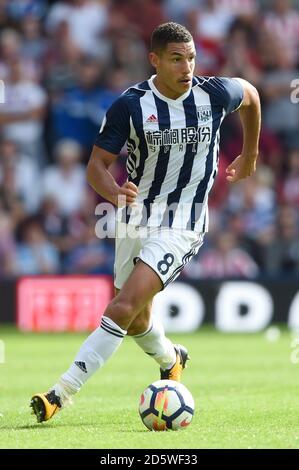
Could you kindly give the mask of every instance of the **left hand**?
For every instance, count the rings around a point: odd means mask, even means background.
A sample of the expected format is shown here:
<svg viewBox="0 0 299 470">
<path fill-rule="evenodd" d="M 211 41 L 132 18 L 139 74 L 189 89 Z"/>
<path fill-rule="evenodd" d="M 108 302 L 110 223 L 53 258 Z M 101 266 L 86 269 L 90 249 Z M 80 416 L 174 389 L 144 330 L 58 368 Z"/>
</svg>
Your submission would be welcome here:
<svg viewBox="0 0 299 470">
<path fill-rule="evenodd" d="M 226 180 L 232 183 L 240 180 L 252 175 L 256 169 L 256 161 L 257 155 L 249 156 L 240 154 L 226 169 L 226 174 L 227 172 Z"/>
</svg>

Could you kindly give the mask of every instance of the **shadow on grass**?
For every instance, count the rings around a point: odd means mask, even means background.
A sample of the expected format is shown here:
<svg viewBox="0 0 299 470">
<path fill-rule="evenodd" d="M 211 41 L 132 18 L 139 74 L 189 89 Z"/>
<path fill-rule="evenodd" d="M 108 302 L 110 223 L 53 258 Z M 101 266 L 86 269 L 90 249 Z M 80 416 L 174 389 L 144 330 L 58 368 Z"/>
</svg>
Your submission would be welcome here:
<svg viewBox="0 0 299 470">
<path fill-rule="evenodd" d="M 0 426 L 0 430 L 13 431 L 32 430 L 36 429 L 43 430 L 49 430 L 63 427 L 70 428 L 78 427 L 78 423 L 59 423 L 55 423 L 41 424 L 35 423 L 37 424 L 32 424 L 16 426 Z M 143 430 L 131 430 L 119 429 L 115 432 L 119 433 L 130 434 L 139 434 L 148 433 L 149 431 L 145 429 Z M 100 428 L 98 429 L 103 430 L 104 425 L 96 425 L 90 422 L 86 423 L 79 422 L 80 428 L 89 427 Z"/>
<path fill-rule="evenodd" d="M 14 430 L 12 431 L 21 430 L 25 430 L 36 429 L 45 430 L 54 429 L 60 427 L 78 427 L 78 423 L 71 424 L 63 423 L 51 423 L 47 424 L 32 424 L 16 426 L 0 426 L 0 431 L 3 430 Z M 92 423 L 80 423 L 80 427 L 83 426 L 92 426 Z"/>
</svg>

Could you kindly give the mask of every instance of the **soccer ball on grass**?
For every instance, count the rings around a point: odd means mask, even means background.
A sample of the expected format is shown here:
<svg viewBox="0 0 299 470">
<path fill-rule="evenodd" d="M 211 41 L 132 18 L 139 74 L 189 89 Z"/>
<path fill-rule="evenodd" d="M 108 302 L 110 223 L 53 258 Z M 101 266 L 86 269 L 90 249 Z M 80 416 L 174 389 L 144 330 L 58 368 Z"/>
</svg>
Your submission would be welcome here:
<svg viewBox="0 0 299 470">
<path fill-rule="evenodd" d="M 191 422 L 194 412 L 194 400 L 189 390 L 181 383 L 171 380 L 159 380 L 148 386 L 141 395 L 139 406 L 139 414 L 145 426 L 150 430 L 157 431 L 185 429 Z"/>
</svg>

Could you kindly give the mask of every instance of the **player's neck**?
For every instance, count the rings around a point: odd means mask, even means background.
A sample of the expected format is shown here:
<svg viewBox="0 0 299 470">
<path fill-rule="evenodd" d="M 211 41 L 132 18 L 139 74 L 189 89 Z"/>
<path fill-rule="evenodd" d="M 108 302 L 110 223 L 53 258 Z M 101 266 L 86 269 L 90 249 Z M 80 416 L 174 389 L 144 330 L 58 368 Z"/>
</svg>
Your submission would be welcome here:
<svg viewBox="0 0 299 470">
<path fill-rule="evenodd" d="M 162 82 L 160 78 L 156 75 L 153 79 L 153 83 L 154 85 L 161 95 L 162 95 L 166 98 L 174 100 L 178 99 L 178 98 L 184 94 L 185 93 L 181 93 L 179 94 L 175 92 L 170 89 Z"/>
</svg>

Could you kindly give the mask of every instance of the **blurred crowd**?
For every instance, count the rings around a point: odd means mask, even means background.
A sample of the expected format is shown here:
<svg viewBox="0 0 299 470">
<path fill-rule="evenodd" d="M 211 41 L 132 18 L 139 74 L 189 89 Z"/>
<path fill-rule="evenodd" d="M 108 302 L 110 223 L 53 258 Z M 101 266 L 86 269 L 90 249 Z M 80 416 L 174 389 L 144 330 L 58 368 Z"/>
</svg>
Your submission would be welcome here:
<svg viewBox="0 0 299 470">
<path fill-rule="evenodd" d="M 171 20 L 185 24 L 193 34 L 197 50 L 196 73 L 200 75 L 238 76 L 247 79 L 259 90 L 262 102 L 263 118 L 258 169 L 254 176 L 231 186 L 225 180 L 225 168 L 242 150 L 242 130 L 237 113 L 230 115 L 223 124 L 219 173 L 210 198 L 210 229 L 204 247 L 185 269 L 183 276 L 194 279 L 203 278 L 240 277 L 253 278 L 257 276 L 276 277 L 296 276 L 299 272 L 299 101 L 299 45 L 299 15 L 298 2 L 286 0 L 67 0 L 54 2 L 45 0 L 0 0 L 0 78 L 5 84 L 5 102 L 0 105 L 0 278 L 7 278 L 27 274 L 80 273 L 113 273 L 114 239 L 98 239 L 95 234 L 95 207 L 102 200 L 86 184 L 85 167 L 102 119 L 108 107 L 130 85 L 148 78 L 152 73 L 147 57 L 151 32 L 157 24 Z M 124 153 L 111 170 L 120 185 L 126 179 Z"/>
</svg>

